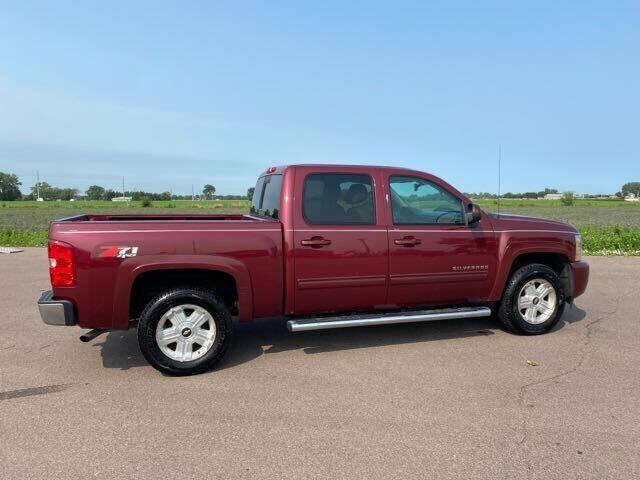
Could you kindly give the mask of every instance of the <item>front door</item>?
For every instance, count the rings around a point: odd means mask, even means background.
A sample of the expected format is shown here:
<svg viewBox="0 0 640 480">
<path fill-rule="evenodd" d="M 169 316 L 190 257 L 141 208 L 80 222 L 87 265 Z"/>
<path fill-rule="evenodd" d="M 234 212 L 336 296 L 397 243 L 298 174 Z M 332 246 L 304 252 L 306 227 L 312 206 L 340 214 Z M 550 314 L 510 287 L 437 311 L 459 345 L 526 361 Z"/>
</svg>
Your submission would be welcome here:
<svg viewBox="0 0 640 480">
<path fill-rule="evenodd" d="M 466 208 L 461 199 L 431 179 L 411 176 L 392 176 L 386 178 L 392 224 L 389 228 L 390 270 L 389 303 L 400 306 L 409 305 L 446 305 L 485 301 L 491 287 L 487 280 L 496 267 L 496 239 L 490 222 L 484 214 L 480 221 L 472 225 L 467 225 L 464 217 Z"/>
<path fill-rule="evenodd" d="M 377 218 L 383 207 L 382 201 L 376 193 L 376 179 L 367 173 L 355 171 L 346 171 L 341 166 L 337 171 L 300 168 L 296 171 L 296 198 L 302 199 L 299 212 L 295 212 L 294 240 L 295 314 L 330 312 L 345 312 L 369 310 L 383 305 L 386 301 L 388 269 L 388 248 L 386 225 Z"/>
</svg>

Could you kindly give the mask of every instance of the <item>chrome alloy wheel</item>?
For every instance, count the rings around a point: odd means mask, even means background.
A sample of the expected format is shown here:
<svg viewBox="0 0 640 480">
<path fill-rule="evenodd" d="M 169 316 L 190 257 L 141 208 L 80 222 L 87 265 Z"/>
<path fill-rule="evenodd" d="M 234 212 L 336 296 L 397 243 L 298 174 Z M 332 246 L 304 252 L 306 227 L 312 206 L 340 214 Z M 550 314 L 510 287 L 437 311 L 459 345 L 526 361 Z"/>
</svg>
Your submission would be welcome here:
<svg viewBox="0 0 640 480">
<path fill-rule="evenodd" d="M 214 319 L 208 311 L 199 306 L 191 304 L 184 304 L 169 309 L 161 318 L 157 324 L 155 338 L 158 346 L 164 355 L 178 362 L 185 362 L 198 359 L 207 353 L 213 346 L 216 336 L 216 327 Z"/>
<path fill-rule="evenodd" d="M 556 308 L 557 302 L 557 295 L 554 287 L 546 279 L 537 278 L 526 283 L 521 289 L 518 296 L 518 310 L 523 318 L 527 323 L 536 325 L 543 323 L 551 318 Z"/>
</svg>

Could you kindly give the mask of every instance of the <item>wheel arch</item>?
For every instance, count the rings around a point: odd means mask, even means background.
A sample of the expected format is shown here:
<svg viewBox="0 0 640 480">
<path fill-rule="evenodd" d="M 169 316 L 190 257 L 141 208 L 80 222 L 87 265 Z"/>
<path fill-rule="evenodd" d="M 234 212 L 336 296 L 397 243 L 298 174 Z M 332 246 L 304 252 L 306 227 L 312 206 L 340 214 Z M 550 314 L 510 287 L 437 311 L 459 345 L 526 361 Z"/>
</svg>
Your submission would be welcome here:
<svg viewBox="0 0 640 480">
<path fill-rule="evenodd" d="M 194 287 L 209 288 L 221 296 L 232 312 L 236 313 L 241 321 L 249 321 L 253 313 L 253 306 L 250 274 L 244 263 L 238 260 L 219 256 L 209 256 L 205 258 L 195 255 L 182 255 L 178 257 L 159 256 L 155 258 L 143 257 L 132 258 L 122 263 L 119 269 L 114 302 L 113 328 L 128 328 L 129 323 L 144 307 L 144 300 L 152 298 L 160 289 L 186 285 Z"/>
<path fill-rule="evenodd" d="M 504 258 L 501 262 L 503 265 L 497 278 L 490 297 L 491 301 L 500 301 L 503 295 L 509 279 L 515 271 L 524 266 L 529 264 L 536 263 L 547 266 L 555 271 L 558 275 L 568 298 L 572 290 L 572 277 L 571 273 L 570 260 L 566 252 L 549 250 L 524 250 Z"/>
</svg>

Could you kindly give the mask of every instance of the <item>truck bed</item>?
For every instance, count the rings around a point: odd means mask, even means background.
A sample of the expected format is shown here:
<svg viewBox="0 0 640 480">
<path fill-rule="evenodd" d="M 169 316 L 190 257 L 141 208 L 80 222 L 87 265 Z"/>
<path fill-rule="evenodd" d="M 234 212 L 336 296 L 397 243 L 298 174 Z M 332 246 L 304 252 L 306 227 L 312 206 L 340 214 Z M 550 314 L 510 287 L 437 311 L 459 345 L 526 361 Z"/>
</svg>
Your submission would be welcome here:
<svg viewBox="0 0 640 480">
<path fill-rule="evenodd" d="M 73 298 L 76 302 L 79 325 L 86 328 L 127 328 L 129 320 L 129 295 L 135 279 L 149 269 L 181 269 L 222 271 L 241 279 L 238 295 L 247 297 L 241 304 L 239 315 L 242 322 L 253 317 L 279 315 L 282 311 L 283 285 L 283 230 L 279 220 L 249 215 L 173 214 L 115 214 L 87 214 L 62 219 L 51 224 L 49 237 L 51 241 L 63 242 L 73 247 L 77 266 L 77 287 L 53 288 L 57 298 Z M 115 258 L 109 252 L 121 250 L 128 252 L 124 258 Z"/>
</svg>

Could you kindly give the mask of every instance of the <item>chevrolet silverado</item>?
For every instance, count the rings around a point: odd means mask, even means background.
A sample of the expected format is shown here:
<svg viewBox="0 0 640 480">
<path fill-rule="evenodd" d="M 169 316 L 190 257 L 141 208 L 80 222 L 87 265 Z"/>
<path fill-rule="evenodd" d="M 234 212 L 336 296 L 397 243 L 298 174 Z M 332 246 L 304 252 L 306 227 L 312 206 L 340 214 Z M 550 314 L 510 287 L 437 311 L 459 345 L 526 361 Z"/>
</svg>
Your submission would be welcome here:
<svg viewBox="0 0 640 480">
<path fill-rule="evenodd" d="M 53 325 L 75 325 L 92 330 L 82 337 L 86 342 L 107 330 L 137 328 L 139 346 L 146 359 L 158 370 L 179 376 L 207 371 L 220 360 L 231 342 L 234 315 L 240 323 L 266 317 L 282 317 L 292 332 L 419 321 L 496 316 L 506 329 L 524 335 L 547 333 L 560 320 L 565 304 L 585 292 L 590 267 L 581 258 L 581 238 L 576 229 L 566 224 L 541 219 L 486 213 L 458 190 L 433 175 L 407 169 L 369 166 L 292 165 L 267 169 L 257 180 L 250 213 L 243 215 L 81 215 L 51 223 L 48 250 L 52 290 L 43 293 L 38 303 L 43 322 Z"/>
</svg>

